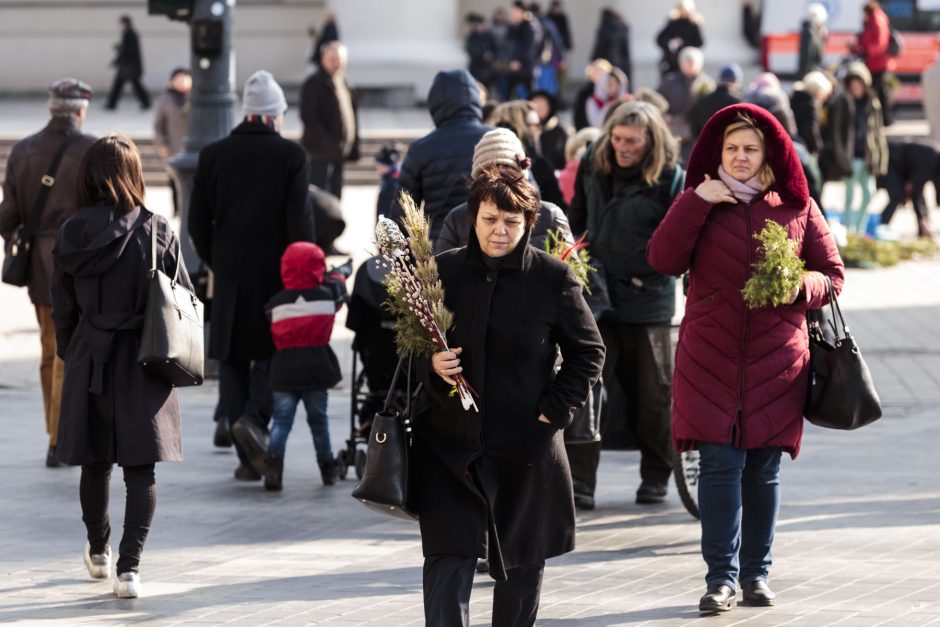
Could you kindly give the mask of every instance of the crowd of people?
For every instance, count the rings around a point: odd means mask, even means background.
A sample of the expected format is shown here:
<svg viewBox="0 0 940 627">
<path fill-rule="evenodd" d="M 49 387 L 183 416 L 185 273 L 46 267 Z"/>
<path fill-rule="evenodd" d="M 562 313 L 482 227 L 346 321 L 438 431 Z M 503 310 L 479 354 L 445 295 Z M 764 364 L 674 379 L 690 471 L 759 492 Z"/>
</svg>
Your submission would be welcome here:
<svg viewBox="0 0 940 627">
<path fill-rule="evenodd" d="M 843 265 L 820 200 L 824 181 L 845 181 L 843 225 L 864 234 L 877 176 L 887 176 L 890 201 L 880 220 L 886 225 L 907 195 L 913 197 L 920 236 L 931 237 L 923 186 L 937 179 L 937 149 L 927 143 L 887 142 L 887 17 L 875 1 L 866 3 L 857 59 L 830 72 L 822 60 L 826 15 L 821 5 L 810 5 L 801 37 L 801 78 L 787 95 L 775 74 L 760 74 L 746 88 L 741 67 L 726 64 L 714 80 L 704 72 L 704 21 L 691 0 L 680 1 L 655 39 L 662 52 L 658 89 L 635 88 L 627 20 L 611 8 L 602 12 L 586 83 L 572 101 L 574 129 L 560 118 L 573 35 L 562 5 L 514 4 L 492 16 L 467 15 L 469 68 L 438 71 L 426 99 L 435 129 L 404 149 L 388 144 L 373 156 L 381 181 L 376 217 L 402 218 L 401 189 L 429 216 L 446 303 L 459 321 L 448 335 L 450 349 L 416 361 L 425 396 L 414 437 L 415 497 L 425 557 L 423 581 L 427 625 L 468 625 L 468 603 L 479 559 L 496 581 L 494 623 L 534 625 L 545 559 L 574 549 L 575 509 L 592 510 L 602 446 L 634 446 L 641 454 L 636 504 L 663 503 L 676 451 L 700 450 L 702 554 L 708 568 L 701 612 L 727 612 L 741 589 L 745 604 L 774 605 L 769 579 L 782 453 L 798 456 L 807 372 L 805 311 L 820 306 L 843 285 Z M 235 479 L 282 491 L 286 443 L 300 402 L 305 410 L 323 485 L 334 485 L 340 472 L 327 425 L 329 390 L 343 377 L 329 341 L 337 314 L 346 303 L 371 392 L 387 389 L 395 363 L 393 337 L 376 264 L 359 267 L 351 295 L 345 288 L 351 265 L 333 266 L 344 165 L 360 158 L 357 100 L 345 77 L 347 50 L 331 17 L 311 56 L 317 67 L 300 89 L 301 142 L 281 136 L 287 100 L 274 76 L 260 69 L 243 84 L 241 121 L 227 136 L 201 149 L 186 219 L 194 250 L 213 276 L 208 355 L 220 362 L 215 444 L 237 451 Z M 28 285 L 41 333 L 48 466 L 81 465 L 80 501 L 87 533 L 84 561 L 92 578 L 108 578 L 115 562 L 115 594 L 140 596 L 139 562 L 156 503 L 155 462 L 181 460 L 180 415 L 176 390 L 143 370 L 135 355 L 146 301 L 145 268 L 179 268 L 181 286 L 193 290 L 170 222 L 145 208 L 141 159 L 133 142 L 117 134 L 97 139 L 81 132 L 93 90 L 80 80 L 65 79 L 50 86 L 48 126 L 16 144 L 8 161 L 0 219 L 4 240 L 28 226 L 32 238 Z M 785 305 L 748 311 L 740 295 L 756 249 L 753 237 L 769 219 L 782 223 L 799 246 L 808 271 Z M 164 162 L 183 146 L 192 76 L 179 67 L 156 103 L 155 144 Z M 588 242 L 595 282 L 590 295 L 565 262 L 542 250 L 548 238 Z M 109 546 L 108 481 L 114 462 L 123 467 L 127 488 L 125 526 L 116 561 Z M 124 28 L 114 93 L 140 72 L 139 47 L 128 19 Z M 601 413 L 600 438 L 566 437 L 584 404 Z M 474 383 L 481 412 L 466 415 L 450 390 L 458 373 Z M 678 276 L 687 277 L 687 299 L 677 346 L 671 338 Z"/>
</svg>

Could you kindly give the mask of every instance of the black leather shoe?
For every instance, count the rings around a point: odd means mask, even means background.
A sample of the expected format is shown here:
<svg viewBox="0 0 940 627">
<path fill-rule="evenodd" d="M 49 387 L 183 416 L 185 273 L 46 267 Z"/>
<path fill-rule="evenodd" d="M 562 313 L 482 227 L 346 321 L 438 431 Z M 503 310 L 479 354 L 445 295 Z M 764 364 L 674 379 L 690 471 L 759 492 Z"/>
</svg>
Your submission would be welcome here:
<svg viewBox="0 0 940 627">
<path fill-rule="evenodd" d="M 230 448 L 232 444 L 227 420 L 223 419 L 217 420 L 213 438 L 213 445 L 218 448 Z"/>
<path fill-rule="evenodd" d="M 667 484 L 664 482 L 659 482 L 647 480 L 643 480 L 637 491 L 636 500 L 636 504 L 658 504 L 664 502 L 667 494 Z"/>
<path fill-rule="evenodd" d="M 577 510 L 589 511 L 595 509 L 595 500 L 592 495 L 575 493 L 574 496 L 574 505 Z"/>
<path fill-rule="evenodd" d="M 60 462 L 56 459 L 56 448 L 53 444 L 48 447 L 45 463 L 46 467 L 50 468 L 54 468 L 63 467 L 67 465 Z"/>
<path fill-rule="evenodd" d="M 265 462 L 267 454 L 268 438 L 266 432 L 249 420 L 243 417 L 237 420 L 232 427 L 232 437 L 242 448 L 251 466 L 259 476 L 264 475 L 266 468 Z"/>
<path fill-rule="evenodd" d="M 256 481 L 261 479 L 262 475 L 258 473 L 249 465 L 240 464 L 234 471 L 234 478 L 241 481 Z"/>
<path fill-rule="evenodd" d="M 719 586 L 709 587 L 705 595 L 700 599 L 699 606 L 700 613 L 713 613 L 729 611 L 736 605 L 736 595 L 735 590 L 726 585 L 717 585 Z"/>
<path fill-rule="evenodd" d="M 766 581 L 762 580 L 755 580 L 757 581 L 747 582 L 741 584 L 743 598 L 741 604 L 750 606 L 763 607 L 773 606 L 775 603 L 775 594 L 769 587 Z"/>
</svg>

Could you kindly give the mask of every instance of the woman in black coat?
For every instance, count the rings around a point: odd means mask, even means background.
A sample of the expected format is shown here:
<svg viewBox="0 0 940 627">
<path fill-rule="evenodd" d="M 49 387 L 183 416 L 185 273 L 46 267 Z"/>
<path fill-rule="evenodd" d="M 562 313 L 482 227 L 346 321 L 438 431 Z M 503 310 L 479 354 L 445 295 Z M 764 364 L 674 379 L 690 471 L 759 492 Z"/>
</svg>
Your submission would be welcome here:
<svg viewBox="0 0 940 627">
<path fill-rule="evenodd" d="M 534 625 L 545 558 L 573 550 L 575 525 L 572 486 L 562 435 L 602 370 L 604 350 L 595 322 L 582 295 L 582 288 L 566 264 L 528 245 L 528 237 L 540 206 L 538 192 L 516 168 L 490 168 L 472 182 L 468 204 L 474 225 L 468 245 L 439 255 L 438 268 L 445 291 L 445 304 L 454 312 L 456 324 L 447 336 L 451 352 L 439 352 L 421 365 L 431 408 L 417 416 L 414 446 L 415 507 L 419 515 L 424 556 L 424 590 L 426 625 L 469 625 L 468 606 L 476 559 L 488 558 L 490 575 L 495 579 L 493 625 Z M 459 399 L 450 394 L 453 376 L 461 371 L 478 393 L 479 413 L 463 410 Z M 559 347 L 564 361 L 558 373 L 553 369 Z"/>
<path fill-rule="evenodd" d="M 138 566 L 155 507 L 155 461 L 181 461 L 180 412 L 175 388 L 149 374 L 136 362 L 151 264 L 151 229 L 157 228 L 157 267 L 172 275 L 178 262 L 180 284 L 192 292 L 187 270 L 178 256 L 179 244 L 167 221 L 143 208 L 144 186 L 140 157 L 132 141 L 120 136 L 109 136 L 96 141 L 85 155 L 78 173 L 78 212 L 62 226 L 54 250 L 53 311 L 59 354 L 65 365 L 57 456 L 62 463 L 82 466 L 80 498 L 87 534 L 84 561 L 92 578 L 109 578 L 111 559 L 108 507 L 110 475 L 113 463 L 123 466 L 127 497 L 114 589 L 118 597 L 138 597 L 141 591 Z"/>
<path fill-rule="evenodd" d="M 691 47 L 701 48 L 704 44 L 701 26 L 702 22 L 702 16 L 696 12 L 693 0 L 680 0 L 674 10 L 670 12 L 668 21 L 662 30 L 658 33 L 656 42 L 662 53 L 662 59 L 660 63 L 660 71 L 662 76 L 679 70 L 678 55 L 682 48 Z"/>
</svg>

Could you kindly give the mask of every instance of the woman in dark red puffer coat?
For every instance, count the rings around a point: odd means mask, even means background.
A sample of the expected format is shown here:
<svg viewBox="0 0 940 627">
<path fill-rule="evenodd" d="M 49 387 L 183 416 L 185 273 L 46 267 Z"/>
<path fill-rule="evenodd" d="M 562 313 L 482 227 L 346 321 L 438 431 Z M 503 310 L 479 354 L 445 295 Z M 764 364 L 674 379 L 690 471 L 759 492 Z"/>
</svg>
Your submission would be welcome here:
<svg viewBox="0 0 940 627">
<path fill-rule="evenodd" d="M 647 255 L 650 265 L 659 272 L 676 275 L 689 271 L 691 285 L 677 345 L 673 386 L 673 438 L 679 451 L 698 449 L 701 455 L 699 494 L 702 528 L 702 554 L 708 566 L 707 591 L 699 603 L 702 612 L 725 611 L 734 606 L 738 581 L 741 585 L 745 604 L 774 605 L 774 595 L 767 584 L 779 497 L 779 464 L 782 451 L 795 458 L 800 449 L 809 357 L 805 311 L 828 302 L 827 276 L 839 293 L 845 270 L 830 231 L 816 203 L 810 199 L 805 177 L 788 134 L 771 114 L 751 104 L 738 104 L 721 109 L 708 121 L 691 154 L 685 190 L 675 201 L 648 244 Z M 756 236 L 770 219 L 784 226 L 807 265 L 800 289 L 795 290 L 788 305 L 748 309 L 741 295 L 759 251 Z"/>
</svg>

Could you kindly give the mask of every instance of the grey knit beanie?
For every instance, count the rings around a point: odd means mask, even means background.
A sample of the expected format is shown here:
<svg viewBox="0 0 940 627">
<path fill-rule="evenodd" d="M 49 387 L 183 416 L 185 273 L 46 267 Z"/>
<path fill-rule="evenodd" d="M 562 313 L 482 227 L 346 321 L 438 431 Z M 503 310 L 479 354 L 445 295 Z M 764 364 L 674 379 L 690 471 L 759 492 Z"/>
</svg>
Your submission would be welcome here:
<svg viewBox="0 0 940 627">
<path fill-rule="evenodd" d="M 476 145 L 474 151 L 471 172 L 471 178 L 477 178 L 482 170 L 486 167 L 496 165 L 514 167 L 521 170 L 520 160 L 524 159 L 526 155 L 522 143 L 512 131 L 504 128 L 497 128 L 484 134 Z"/>
<path fill-rule="evenodd" d="M 246 81 L 244 86 L 242 111 L 244 116 L 253 115 L 275 117 L 287 111 L 287 105 L 283 90 L 277 83 L 269 71 L 259 70 L 250 76 Z"/>
</svg>

